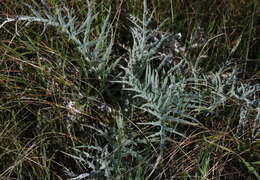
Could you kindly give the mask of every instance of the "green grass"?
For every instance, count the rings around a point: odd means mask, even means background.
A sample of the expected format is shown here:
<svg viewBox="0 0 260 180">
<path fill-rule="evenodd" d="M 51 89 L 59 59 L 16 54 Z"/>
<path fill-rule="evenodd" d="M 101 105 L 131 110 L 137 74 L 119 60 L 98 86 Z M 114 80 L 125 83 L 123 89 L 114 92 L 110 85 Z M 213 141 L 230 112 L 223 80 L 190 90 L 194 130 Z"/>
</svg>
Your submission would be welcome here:
<svg viewBox="0 0 260 180">
<path fill-rule="evenodd" d="M 155 0 L 146 2 L 133 0 L 105 1 L 98 1 L 91 3 L 87 1 L 64 1 L 46 0 L 47 6 L 37 1 L 23 0 L 24 4 L 19 1 L 7 1 L 2 3 L 0 9 L 0 171 L 0 179 L 165 179 L 259 179 L 260 145 L 260 108 L 259 93 L 260 89 L 259 32 L 259 2 L 255 0 L 248 2 L 243 0 L 223 2 L 215 1 L 169 1 Z M 12 21 L 4 24 L 7 17 Z M 181 32 L 181 38 L 176 36 Z"/>
</svg>

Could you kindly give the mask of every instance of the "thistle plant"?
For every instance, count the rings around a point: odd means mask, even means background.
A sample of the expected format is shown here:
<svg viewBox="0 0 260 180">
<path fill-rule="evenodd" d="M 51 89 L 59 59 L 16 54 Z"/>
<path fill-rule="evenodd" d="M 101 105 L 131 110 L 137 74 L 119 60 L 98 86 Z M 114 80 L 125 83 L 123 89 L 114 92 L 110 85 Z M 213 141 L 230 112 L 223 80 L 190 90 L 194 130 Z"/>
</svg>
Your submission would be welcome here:
<svg viewBox="0 0 260 180">
<path fill-rule="evenodd" d="M 252 124 L 252 134 L 251 138 L 255 139 L 259 133 L 259 125 L 260 127 L 259 118 L 259 99 L 257 98 L 257 94 L 260 90 L 260 84 L 256 83 L 253 85 L 246 83 L 238 81 L 238 75 L 239 71 L 237 66 L 233 63 L 227 60 L 223 65 L 219 67 L 218 71 L 209 75 L 203 75 L 204 80 L 206 87 L 209 91 L 209 95 L 205 94 L 202 96 L 205 97 L 210 96 L 210 102 L 207 106 L 207 110 L 210 114 L 218 111 L 217 108 L 222 106 L 222 107 L 226 105 L 228 100 L 232 99 L 236 104 L 240 106 L 239 119 L 237 127 L 237 133 L 241 135 L 241 134 L 245 134 L 246 125 L 249 121 L 250 112 L 255 111 L 255 118 Z"/>
<path fill-rule="evenodd" d="M 121 112 L 116 117 L 116 127 L 108 127 L 104 124 L 100 124 L 103 126 L 100 128 L 86 125 L 87 128 L 96 132 L 98 136 L 104 140 L 105 145 L 101 145 L 97 143 L 91 145 L 87 145 L 77 146 L 73 148 L 74 152 L 73 154 L 64 153 L 82 164 L 90 170 L 87 172 L 77 175 L 73 173 L 68 173 L 70 171 L 65 170 L 69 176 L 74 178 L 70 180 L 83 179 L 86 177 L 91 178 L 104 179 L 102 178 L 113 179 L 121 179 L 125 176 L 136 171 L 132 166 L 132 162 L 125 159 L 131 157 L 132 161 L 142 159 L 138 152 L 133 150 L 132 146 L 136 145 L 136 142 L 126 134 L 126 127 Z"/>
<path fill-rule="evenodd" d="M 19 34 L 18 26 L 21 21 L 26 22 L 25 26 L 28 26 L 32 23 L 42 23 L 44 27 L 42 33 L 43 34 L 48 26 L 51 26 L 57 28 L 57 30 L 63 34 L 67 35 L 68 39 L 74 43 L 82 57 L 81 63 L 85 76 L 87 77 L 94 74 L 94 78 L 100 81 L 101 89 L 104 89 L 107 81 L 108 76 L 113 69 L 119 61 L 119 59 L 112 63 L 108 64 L 109 58 L 111 54 L 112 50 L 113 42 L 113 35 L 110 30 L 109 15 L 104 19 L 102 25 L 100 25 L 100 33 L 97 33 L 97 38 L 93 34 L 94 30 L 98 27 L 94 27 L 93 23 L 97 17 L 97 14 L 93 14 L 93 11 L 90 3 L 88 6 L 88 13 L 86 18 L 80 25 L 77 21 L 77 18 L 74 14 L 72 10 L 67 8 L 68 7 L 60 8 L 56 7 L 54 14 L 52 14 L 44 8 L 43 13 L 39 12 L 31 6 L 27 5 L 33 14 L 34 16 L 21 15 L 14 18 L 6 17 L 5 21 L 0 25 L 0 29 L 8 23 L 15 22 L 15 31 L 18 36 Z"/>
<path fill-rule="evenodd" d="M 250 111 L 254 110 L 257 111 L 255 117 L 252 124 L 252 133 L 251 138 L 254 139 L 260 134 L 260 119 L 259 114 L 260 102 L 258 98 L 257 100 L 257 94 L 260 90 L 260 84 L 256 84 L 252 85 L 245 83 L 238 83 L 237 86 L 233 85 L 231 91 L 231 96 L 236 98 L 239 103 L 240 101 L 241 106 L 240 107 L 240 117 L 237 129 L 237 132 L 243 134 L 245 133 L 246 124 L 249 120 Z"/>
<path fill-rule="evenodd" d="M 160 48 L 167 36 L 163 36 L 160 40 L 153 41 L 151 37 L 159 29 L 154 30 L 150 30 L 147 28 L 152 17 L 147 17 L 148 11 L 146 1 L 144 1 L 143 21 L 136 19 L 134 22 L 135 27 L 131 29 L 133 37 L 133 47 L 130 53 L 129 62 L 128 66 L 124 68 L 125 74 L 121 83 L 127 84 L 125 90 L 136 93 L 132 98 L 141 100 L 135 106 L 140 109 L 146 111 L 152 115 L 157 119 L 150 122 L 140 123 L 142 125 L 148 125 L 160 128 L 158 132 L 153 132 L 147 137 L 159 142 L 160 152 L 158 160 L 162 158 L 165 147 L 167 141 L 173 141 L 169 135 L 172 134 L 176 134 L 185 138 L 185 133 L 178 131 L 176 128 L 178 124 L 182 124 L 196 126 L 200 123 L 193 117 L 189 113 L 192 109 L 196 108 L 197 104 L 201 104 L 197 94 L 198 93 L 196 89 L 191 87 L 194 82 L 193 77 L 189 77 L 187 72 L 186 76 L 183 68 L 187 65 L 184 59 L 174 67 L 167 67 L 167 62 L 172 57 L 166 56 L 162 57 L 158 55 L 158 49 Z M 152 64 L 159 59 L 161 61 L 157 67 L 153 67 Z"/>
</svg>

